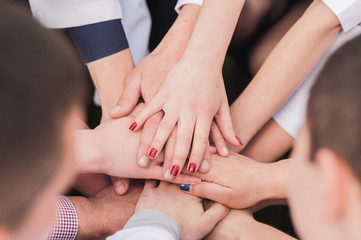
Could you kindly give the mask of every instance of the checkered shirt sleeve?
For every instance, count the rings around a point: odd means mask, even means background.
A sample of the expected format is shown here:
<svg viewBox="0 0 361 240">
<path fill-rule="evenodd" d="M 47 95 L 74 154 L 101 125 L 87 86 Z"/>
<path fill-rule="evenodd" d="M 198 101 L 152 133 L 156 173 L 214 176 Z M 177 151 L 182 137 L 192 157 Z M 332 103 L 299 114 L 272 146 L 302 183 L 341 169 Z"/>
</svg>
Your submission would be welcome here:
<svg viewBox="0 0 361 240">
<path fill-rule="evenodd" d="M 78 230 L 78 219 L 76 211 L 74 206 L 71 201 L 67 198 L 63 196 L 60 196 L 56 204 L 56 212 L 53 224 L 50 229 L 45 239 L 50 240 L 73 240 L 76 238 Z"/>
</svg>

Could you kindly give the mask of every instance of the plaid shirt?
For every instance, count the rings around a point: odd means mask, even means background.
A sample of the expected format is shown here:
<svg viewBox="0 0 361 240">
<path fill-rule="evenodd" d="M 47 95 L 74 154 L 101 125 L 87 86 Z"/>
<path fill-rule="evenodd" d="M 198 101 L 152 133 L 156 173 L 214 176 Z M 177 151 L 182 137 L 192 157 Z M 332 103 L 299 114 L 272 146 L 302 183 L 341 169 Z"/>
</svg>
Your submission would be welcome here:
<svg viewBox="0 0 361 240">
<path fill-rule="evenodd" d="M 70 200 L 64 196 L 60 196 L 56 204 L 56 212 L 53 224 L 49 230 L 46 239 L 49 240 L 73 240 L 76 238 L 78 230 L 78 219 L 76 211 L 74 206 Z"/>
</svg>

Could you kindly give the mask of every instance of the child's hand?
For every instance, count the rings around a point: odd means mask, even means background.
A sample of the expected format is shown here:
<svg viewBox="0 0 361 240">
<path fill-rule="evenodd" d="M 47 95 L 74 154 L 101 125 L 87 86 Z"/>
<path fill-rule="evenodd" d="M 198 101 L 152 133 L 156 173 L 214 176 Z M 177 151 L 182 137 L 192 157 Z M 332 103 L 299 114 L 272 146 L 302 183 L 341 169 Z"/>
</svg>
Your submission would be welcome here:
<svg viewBox="0 0 361 240">
<path fill-rule="evenodd" d="M 229 207 L 238 209 L 251 207 L 261 201 L 269 199 L 284 199 L 286 190 L 285 183 L 288 161 L 286 160 L 270 164 L 260 163 L 243 156 L 237 154 L 231 153 L 229 157 L 225 158 L 215 155 L 212 156 L 212 168 L 209 173 L 205 174 L 198 173 L 194 174 L 204 180 L 199 184 L 191 186 L 187 185 L 180 185 L 181 189 L 193 195 L 209 199 L 223 204 Z"/>
<path fill-rule="evenodd" d="M 179 191 L 178 186 L 176 185 L 165 182 L 161 182 L 157 188 L 156 181 L 149 181 L 148 179 L 136 207 L 136 212 L 145 209 L 150 209 L 158 211 L 168 215 L 176 220 L 180 226 L 182 234 L 182 239 L 201 239 L 209 233 L 219 221 L 221 221 L 228 213 L 228 208 L 218 203 L 216 203 L 205 212 L 203 208 L 202 199 Z"/>
</svg>

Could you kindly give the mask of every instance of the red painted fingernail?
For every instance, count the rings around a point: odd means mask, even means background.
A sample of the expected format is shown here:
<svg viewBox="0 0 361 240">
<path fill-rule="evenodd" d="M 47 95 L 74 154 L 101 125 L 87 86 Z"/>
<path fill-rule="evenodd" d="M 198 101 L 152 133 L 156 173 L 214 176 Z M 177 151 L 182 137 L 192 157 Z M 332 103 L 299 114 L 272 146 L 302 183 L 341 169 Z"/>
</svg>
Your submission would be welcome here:
<svg viewBox="0 0 361 240">
<path fill-rule="evenodd" d="M 243 144 L 239 137 L 237 135 L 236 137 L 237 142 L 238 141 L 240 145 L 244 145 Z"/>
<path fill-rule="evenodd" d="M 134 131 L 137 126 L 137 123 L 135 122 L 133 122 L 129 128 L 129 130 Z"/>
<path fill-rule="evenodd" d="M 197 165 L 194 163 L 190 163 L 188 168 L 188 172 L 190 173 L 194 173 L 196 169 Z"/>
<path fill-rule="evenodd" d="M 157 153 L 157 149 L 153 148 L 152 148 L 149 153 L 149 155 L 151 158 L 155 158 L 155 157 Z"/>
<path fill-rule="evenodd" d="M 171 175 L 173 176 L 177 176 L 180 168 L 178 165 L 174 165 L 171 170 Z"/>
</svg>

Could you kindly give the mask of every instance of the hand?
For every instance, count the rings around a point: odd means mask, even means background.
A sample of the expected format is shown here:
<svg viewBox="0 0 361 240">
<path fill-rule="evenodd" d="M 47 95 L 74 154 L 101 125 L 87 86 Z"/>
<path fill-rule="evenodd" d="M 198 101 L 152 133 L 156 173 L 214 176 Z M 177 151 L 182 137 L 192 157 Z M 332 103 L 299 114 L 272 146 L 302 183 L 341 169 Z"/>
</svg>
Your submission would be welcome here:
<svg viewBox="0 0 361 240">
<path fill-rule="evenodd" d="M 138 144 L 140 137 L 140 132 L 133 134 L 124 127 L 131 122 L 131 117 L 125 117 L 120 119 L 106 121 L 93 130 L 79 130 L 77 138 L 78 145 L 77 149 L 78 153 L 79 167 L 80 171 L 84 173 L 103 173 L 112 176 L 126 178 L 136 178 L 151 179 L 168 180 L 163 177 L 162 167 L 155 162 L 146 168 L 142 168 L 137 165 L 135 158 Z M 186 182 L 192 184 L 200 182 L 199 178 L 193 176 L 181 175 L 179 177 L 172 179 L 173 182 L 180 183 Z M 163 159 L 163 154 L 159 154 L 159 159 Z"/>
<path fill-rule="evenodd" d="M 149 155 L 152 158 L 156 158 L 174 129 L 176 124 L 178 123 L 172 163 L 170 171 L 173 176 L 177 176 L 187 158 L 193 137 L 193 145 L 188 167 L 189 172 L 196 172 L 202 161 L 207 148 L 212 119 L 215 118 L 222 134 L 229 142 L 235 145 L 240 145 L 238 138 L 235 135 L 232 125 L 227 99 L 220 68 L 218 71 L 217 66 L 207 65 L 203 63 L 195 64 L 191 61 L 187 61 L 183 58 L 171 71 L 168 75 L 160 90 L 135 118 L 131 130 L 137 131 L 144 123 L 147 119 L 162 110 L 166 113 L 161 122 L 151 145 Z"/>
<path fill-rule="evenodd" d="M 271 199 L 282 199 L 286 198 L 286 189 L 285 185 L 288 165 L 288 159 L 274 163 L 260 163 L 243 156 L 237 154 L 231 153 L 229 157 L 225 158 L 215 155 L 211 157 L 213 166 L 209 173 L 205 174 L 198 173 L 194 174 L 202 179 L 202 183 L 193 186 L 181 185 L 181 189 L 193 195 L 209 199 L 223 204 L 229 207 L 238 209 L 251 207 L 264 200 Z"/>
<path fill-rule="evenodd" d="M 79 221 L 79 226 L 77 239 L 100 239 L 111 235 L 122 228 L 128 220 L 134 213 L 135 207 L 141 193 L 143 186 L 138 183 L 133 182 L 127 194 L 119 197 L 111 186 L 106 188 L 97 194 L 94 198 L 74 197 L 68 197 L 72 202 L 76 209 Z"/>
<path fill-rule="evenodd" d="M 179 191 L 177 185 L 170 184 L 162 181 L 157 188 L 155 181 L 147 181 L 136 207 L 136 212 L 145 209 L 150 209 L 162 212 L 175 219 L 180 226 L 182 234 L 182 239 L 201 239 L 211 231 L 217 223 L 223 219 L 228 214 L 228 208 L 218 203 L 216 203 L 205 212 L 203 208 L 202 199 L 183 193 Z"/>
<path fill-rule="evenodd" d="M 217 239 L 264 239 L 267 235 L 266 239 L 273 240 L 295 240 L 294 238 L 268 225 L 256 221 L 253 217 L 251 211 L 247 209 L 243 210 L 236 210 L 232 209 L 229 213 L 225 219 L 224 219 L 218 224 L 210 235 L 208 235 L 206 239 L 210 240 Z"/>
<path fill-rule="evenodd" d="M 226 218 L 225 218 L 220 222 L 217 225 L 213 230 L 206 238 L 207 240 L 228 239 L 244 239 L 241 237 L 244 237 L 245 233 L 244 232 L 243 233 L 246 223 L 248 227 L 250 223 L 255 222 L 256 222 L 253 217 L 251 211 L 247 209 L 243 210 L 237 210 L 234 209 L 230 210 Z"/>
</svg>

